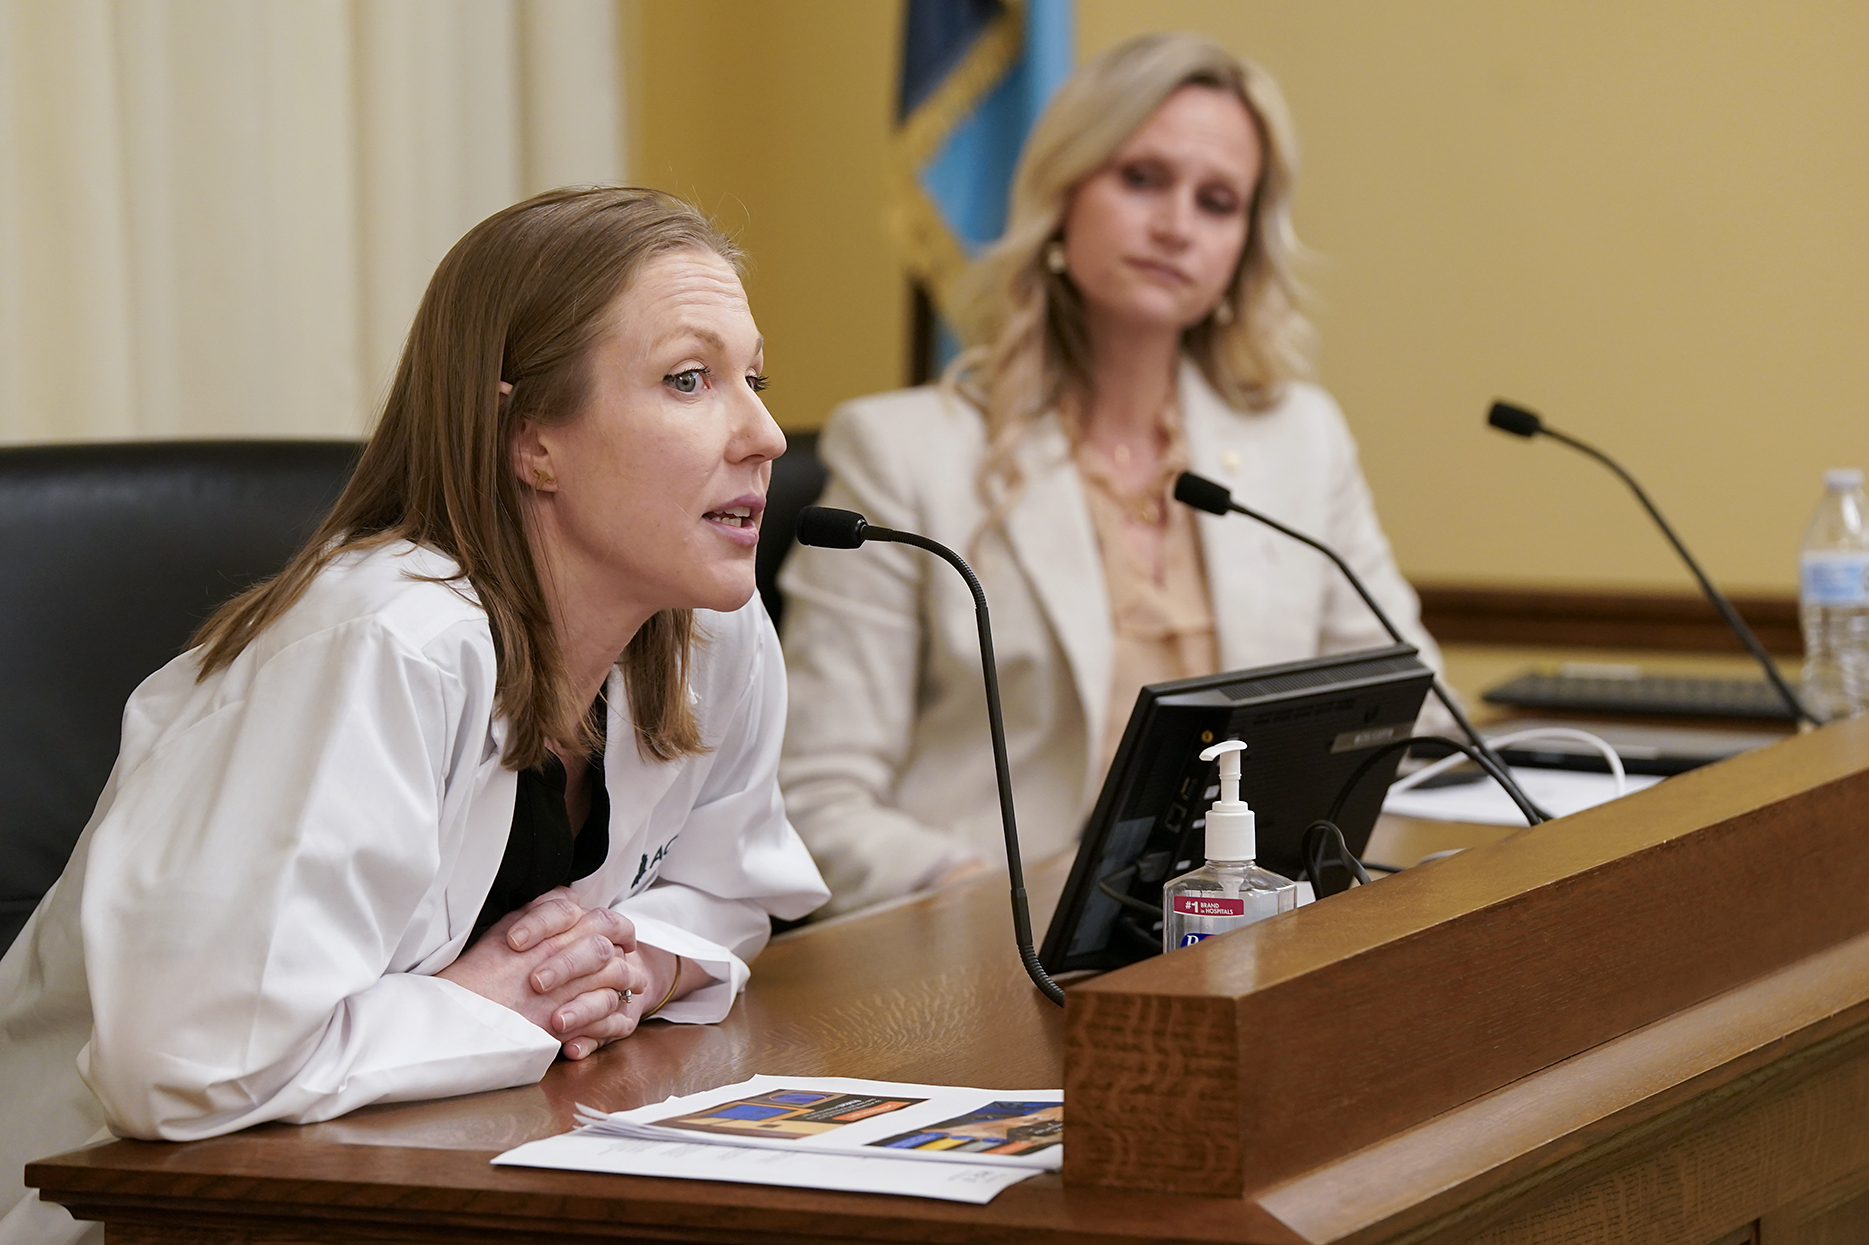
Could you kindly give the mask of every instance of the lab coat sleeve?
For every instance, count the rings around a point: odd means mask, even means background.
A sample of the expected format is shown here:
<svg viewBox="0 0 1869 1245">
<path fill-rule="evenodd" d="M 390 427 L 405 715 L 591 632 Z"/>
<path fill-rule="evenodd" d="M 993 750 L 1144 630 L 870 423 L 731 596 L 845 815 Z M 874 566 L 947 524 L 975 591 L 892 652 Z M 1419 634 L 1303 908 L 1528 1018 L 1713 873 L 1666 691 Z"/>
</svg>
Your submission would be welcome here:
<svg viewBox="0 0 1869 1245">
<path fill-rule="evenodd" d="M 708 644 L 743 646 L 751 657 L 718 741 L 714 742 L 710 771 L 651 887 L 614 905 L 635 924 L 638 940 L 696 962 L 714 980 L 662 1009 L 660 1018 L 685 1023 L 712 1023 L 725 1017 L 749 976 L 748 964 L 769 940 L 771 917 L 798 919 L 820 906 L 829 895 L 807 850 L 787 819 L 777 780 L 778 757 L 786 723 L 786 681 L 777 639 L 758 599 L 722 622 L 735 633 L 709 638 Z"/>
<path fill-rule="evenodd" d="M 877 543 L 856 551 L 795 548 L 780 577 L 786 600 L 784 648 L 793 707 L 780 774 L 789 813 L 833 890 L 830 911 L 843 912 L 914 891 L 977 856 L 950 830 L 925 823 L 896 806 L 893 792 L 914 745 L 924 649 L 926 555 L 897 544 Z M 859 511 L 879 525 L 917 531 L 927 527 L 914 506 L 912 486 L 892 451 L 888 425 L 863 420 L 850 408 L 832 417 L 819 448 L 831 476 L 822 504 Z"/>
<path fill-rule="evenodd" d="M 367 619 L 347 622 L 260 657 L 239 696 L 193 723 L 127 774 L 95 826 L 82 906 L 82 939 L 96 1021 L 79 1068 L 119 1135 L 180 1140 L 216 1135 L 267 1120 L 306 1122 L 330 1118 L 371 1102 L 425 1098 L 531 1083 L 544 1074 L 559 1044 L 519 1015 L 441 978 L 387 971 L 412 917 L 440 870 L 439 817 L 453 758 L 472 755 L 481 742 L 463 721 L 461 679 Z"/>
<path fill-rule="evenodd" d="M 1422 660 L 1440 674 L 1444 660 L 1434 640 L 1421 624 L 1419 599 L 1401 573 L 1377 516 L 1372 493 L 1362 472 L 1354 439 L 1333 401 L 1328 408 L 1330 480 L 1327 494 L 1332 500 L 1327 540 L 1354 570 L 1409 644 L 1418 649 Z M 1320 652 L 1335 653 L 1390 645 L 1391 638 L 1348 582 L 1334 572 L 1329 582 Z M 1423 733 L 1457 734 L 1457 724 L 1431 692 L 1416 728 Z"/>
</svg>

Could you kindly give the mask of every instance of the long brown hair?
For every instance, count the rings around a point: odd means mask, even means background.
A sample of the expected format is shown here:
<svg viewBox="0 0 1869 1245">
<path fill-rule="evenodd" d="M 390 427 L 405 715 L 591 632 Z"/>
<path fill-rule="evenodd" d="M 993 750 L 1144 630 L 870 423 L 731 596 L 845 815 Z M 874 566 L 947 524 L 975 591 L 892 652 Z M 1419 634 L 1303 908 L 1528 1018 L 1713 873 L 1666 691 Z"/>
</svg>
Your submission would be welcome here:
<svg viewBox="0 0 1869 1245">
<path fill-rule="evenodd" d="M 951 365 L 943 381 L 982 410 L 990 446 L 979 484 L 996 517 L 1003 514 L 1018 489 L 1016 447 L 1040 418 L 1073 390 L 1088 391 L 1092 379 L 1082 298 L 1066 277 L 1049 271 L 1044 252 L 1059 235 L 1076 186 L 1105 165 L 1125 140 L 1175 91 L 1190 84 L 1223 91 L 1240 99 L 1259 132 L 1264 162 L 1250 204 L 1250 232 L 1225 298 L 1232 315 L 1225 324 L 1211 316 L 1183 331 L 1182 348 L 1217 392 L 1235 409 L 1260 412 L 1278 402 L 1288 381 L 1310 376 L 1313 332 L 1300 307 L 1302 292 L 1293 267 L 1300 249 L 1290 219 L 1290 201 L 1297 170 L 1296 141 L 1286 105 L 1272 77 L 1204 37 L 1190 34 L 1145 34 L 1128 40 L 1081 67 L 1062 87 L 1032 130 L 1015 170 L 1006 230 L 961 280 L 954 303 L 958 326 L 971 347 Z"/>
<path fill-rule="evenodd" d="M 525 529 L 523 485 L 514 475 L 510 447 L 520 419 L 556 424 L 576 417 L 587 395 L 589 357 L 613 303 L 651 259 L 678 250 L 707 249 L 740 268 L 741 254 L 695 208 L 660 191 L 620 188 L 564 189 L 547 192 L 498 213 L 471 229 L 441 261 L 420 304 L 380 419 L 345 490 L 321 527 L 278 575 L 226 603 L 197 632 L 201 679 L 231 663 L 252 639 L 296 602 L 321 570 L 343 552 L 407 540 L 452 557 L 486 611 L 497 654 L 496 703 L 510 725 L 503 762 L 516 770 L 542 764 L 551 741 L 594 743 L 586 709 L 575 700 Z M 639 749 L 645 757 L 668 760 L 704 749 L 686 685 L 695 628 L 691 610 L 667 610 L 650 617 L 620 656 Z"/>
</svg>

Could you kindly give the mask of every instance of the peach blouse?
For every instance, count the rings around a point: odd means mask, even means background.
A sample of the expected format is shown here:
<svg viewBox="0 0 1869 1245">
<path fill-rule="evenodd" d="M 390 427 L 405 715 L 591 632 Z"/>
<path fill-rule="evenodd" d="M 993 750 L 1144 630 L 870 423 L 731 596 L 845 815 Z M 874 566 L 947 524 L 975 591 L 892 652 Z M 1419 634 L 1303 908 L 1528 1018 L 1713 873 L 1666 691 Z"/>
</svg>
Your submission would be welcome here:
<svg viewBox="0 0 1869 1245">
<path fill-rule="evenodd" d="M 1193 510 L 1172 500 L 1173 481 L 1187 465 L 1187 451 L 1178 418 L 1168 420 L 1169 442 L 1154 480 L 1139 493 L 1120 488 L 1103 464 L 1079 447 L 1076 460 L 1099 545 L 1115 634 L 1108 719 L 1098 758 L 1101 773 L 1112 763 L 1141 686 L 1211 673 L 1218 669 L 1218 644 Z M 1147 566 L 1128 538 L 1130 524 L 1163 527 L 1160 566 Z"/>
</svg>

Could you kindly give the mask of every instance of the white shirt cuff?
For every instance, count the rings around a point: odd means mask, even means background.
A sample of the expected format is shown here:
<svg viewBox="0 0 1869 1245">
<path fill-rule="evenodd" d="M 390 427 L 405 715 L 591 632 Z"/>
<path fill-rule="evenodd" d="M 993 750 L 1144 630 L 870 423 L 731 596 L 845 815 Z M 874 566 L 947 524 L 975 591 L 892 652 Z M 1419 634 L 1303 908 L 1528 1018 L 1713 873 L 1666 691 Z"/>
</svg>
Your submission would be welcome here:
<svg viewBox="0 0 1869 1245">
<path fill-rule="evenodd" d="M 654 1014 L 656 1018 L 678 1023 L 702 1024 L 713 1023 L 725 1018 L 751 974 L 747 964 L 737 956 L 718 944 L 656 918 L 627 914 L 634 924 L 639 943 L 655 947 L 691 961 L 713 978 L 710 982 L 671 1002 Z"/>
</svg>

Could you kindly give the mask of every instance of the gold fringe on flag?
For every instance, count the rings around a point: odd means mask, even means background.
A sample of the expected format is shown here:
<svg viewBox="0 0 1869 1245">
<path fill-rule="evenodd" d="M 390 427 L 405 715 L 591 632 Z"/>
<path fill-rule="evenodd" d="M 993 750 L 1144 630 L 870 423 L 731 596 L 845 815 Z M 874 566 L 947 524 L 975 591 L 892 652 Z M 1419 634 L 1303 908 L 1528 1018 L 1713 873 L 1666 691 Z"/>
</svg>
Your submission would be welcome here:
<svg viewBox="0 0 1869 1245">
<path fill-rule="evenodd" d="M 889 223 L 909 273 L 924 285 L 940 313 L 953 323 L 950 301 L 955 283 L 969 262 L 966 250 L 920 181 L 919 169 L 935 156 L 952 132 L 1009 73 L 1022 52 L 1026 0 L 1002 0 L 1001 12 L 981 32 L 963 58 L 934 91 L 906 118 L 894 136 L 888 175 Z"/>
</svg>

